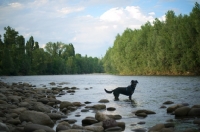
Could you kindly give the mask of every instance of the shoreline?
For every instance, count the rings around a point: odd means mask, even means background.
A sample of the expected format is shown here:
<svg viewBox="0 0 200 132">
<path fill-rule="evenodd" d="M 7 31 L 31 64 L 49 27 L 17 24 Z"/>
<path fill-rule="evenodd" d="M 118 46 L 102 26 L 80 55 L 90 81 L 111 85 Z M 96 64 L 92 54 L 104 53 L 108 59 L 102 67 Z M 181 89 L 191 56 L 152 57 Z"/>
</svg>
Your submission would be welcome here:
<svg viewBox="0 0 200 132">
<path fill-rule="evenodd" d="M 63 96 L 67 93 L 72 94 L 78 92 L 78 88 L 74 87 L 69 88 L 67 87 L 63 88 L 57 87 L 49 89 L 45 88 L 37 88 L 33 85 L 26 83 L 12 83 L 12 85 L 9 85 L 0 81 L 0 101 L 1 105 L 0 106 L 1 111 L 0 114 L 0 118 L 1 126 L 4 126 L 6 132 L 8 128 L 10 132 L 24 132 L 33 131 L 32 127 L 39 129 L 45 129 L 45 131 L 54 131 L 58 129 L 57 127 L 64 128 L 66 132 L 72 128 L 77 131 L 81 130 L 88 131 L 104 131 L 103 122 L 105 119 L 109 119 L 109 120 L 114 118 L 114 126 L 108 128 L 113 128 L 117 131 L 123 131 L 125 128 L 125 132 L 130 130 L 126 130 L 126 125 L 124 122 L 120 122 L 120 115 L 115 115 L 111 118 L 106 115 L 102 113 L 98 114 L 104 119 L 97 119 L 95 118 L 98 111 L 103 111 L 107 109 L 106 104 L 110 103 L 108 100 L 104 99 L 97 104 L 93 104 L 88 102 L 75 102 L 61 101 L 56 99 L 56 96 Z M 68 120 L 67 116 L 71 113 L 77 109 L 80 109 L 84 111 L 92 110 L 97 113 L 95 113 L 95 117 L 87 118 L 83 119 L 80 115 L 85 113 L 76 114 L 77 118 L 79 116 L 82 121 L 86 122 L 87 125 L 85 126 L 76 125 L 76 120 L 72 119 Z M 153 112 L 149 110 L 144 110 L 139 112 L 137 110 L 134 114 L 139 118 L 145 118 L 149 113 L 152 114 Z M 163 124 L 159 124 L 159 127 L 162 127 L 162 129 L 168 129 L 168 131 L 177 131 L 172 129 L 175 127 L 173 121 L 172 122 Z M 187 107 L 187 110 L 191 110 L 193 108 L 189 108 L 185 105 L 179 106 L 174 104 L 166 109 L 174 107 L 172 113 L 177 109 L 183 107 Z M 45 121 L 41 120 L 34 119 L 33 120 L 34 116 L 29 117 L 31 114 L 38 115 L 38 117 L 43 117 L 44 115 Z M 152 129 L 141 129 L 134 130 L 129 131 L 148 131 Z M 195 108 L 200 109 L 200 106 L 196 105 Z M 198 126 L 197 129 L 194 131 L 199 131 Z M 141 124 L 146 122 L 140 122 Z M 151 127 L 156 127 L 156 125 L 155 125 Z"/>
</svg>

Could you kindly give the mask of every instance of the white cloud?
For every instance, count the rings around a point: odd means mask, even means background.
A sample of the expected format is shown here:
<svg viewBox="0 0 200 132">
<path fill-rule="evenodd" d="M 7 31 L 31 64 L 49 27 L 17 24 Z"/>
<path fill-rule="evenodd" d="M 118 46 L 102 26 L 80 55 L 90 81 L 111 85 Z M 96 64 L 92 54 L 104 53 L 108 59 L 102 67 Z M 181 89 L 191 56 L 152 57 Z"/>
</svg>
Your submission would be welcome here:
<svg viewBox="0 0 200 132">
<path fill-rule="evenodd" d="M 57 10 L 57 11 L 64 14 L 68 14 L 74 12 L 78 12 L 84 10 L 84 7 L 77 7 L 79 8 L 73 7 L 66 7 L 62 8 Z"/>
<path fill-rule="evenodd" d="M 156 14 L 153 12 L 148 13 L 149 15 L 154 16 Z"/>
<path fill-rule="evenodd" d="M 22 7 L 22 4 L 16 2 L 14 3 L 10 3 L 9 6 L 11 6 L 13 8 L 18 8 Z"/>
<path fill-rule="evenodd" d="M 103 12 L 100 16 L 95 16 L 87 10 L 89 6 L 89 3 L 87 6 L 83 4 L 70 4 L 69 1 L 64 1 L 60 0 L 56 1 L 44 0 L 36 0 L 32 2 L 20 3 L 11 3 L 10 5 L 0 9 L 0 12 L 4 12 L 4 14 L 0 14 L 0 34 L 3 35 L 3 27 L 10 26 L 18 31 L 20 35 L 26 36 L 26 42 L 30 36 L 33 36 L 35 41 L 39 41 L 40 47 L 43 47 L 48 42 L 55 42 L 60 41 L 64 43 L 73 43 L 76 53 L 80 53 L 83 55 L 87 54 L 90 56 L 95 56 L 99 57 L 104 55 L 108 47 L 112 46 L 117 33 L 121 33 L 128 27 L 133 29 L 138 28 L 146 22 L 154 19 L 154 14 L 152 12 L 146 15 L 142 13 L 140 7 L 136 6 L 128 6 L 120 7 L 120 1 L 118 1 L 118 7 L 114 6 L 107 10 Z M 18 9 L 17 11 L 12 9 L 14 7 Z M 102 5 L 105 3 L 101 1 Z"/>
</svg>

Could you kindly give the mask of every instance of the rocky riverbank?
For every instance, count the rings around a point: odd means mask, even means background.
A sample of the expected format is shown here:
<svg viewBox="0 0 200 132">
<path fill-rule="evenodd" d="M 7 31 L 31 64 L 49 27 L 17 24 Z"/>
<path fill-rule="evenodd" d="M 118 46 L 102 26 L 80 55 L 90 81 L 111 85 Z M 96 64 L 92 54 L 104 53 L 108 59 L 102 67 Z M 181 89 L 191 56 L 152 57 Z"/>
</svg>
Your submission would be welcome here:
<svg viewBox="0 0 200 132">
<path fill-rule="evenodd" d="M 62 87 L 55 87 L 50 89 L 44 88 L 37 88 L 33 85 L 26 83 L 19 82 L 9 85 L 3 82 L 0 82 L 0 131 L 11 132 L 101 132 L 105 131 L 107 132 L 111 131 L 118 132 L 124 131 L 125 132 L 131 131 L 140 132 L 150 131 L 167 132 L 177 132 L 182 131 L 176 129 L 176 125 L 174 121 L 176 118 L 193 120 L 192 124 L 196 124 L 196 128 L 182 130 L 186 132 L 200 131 L 199 127 L 200 123 L 200 105 L 195 105 L 191 107 L 188 107 L 188 104 L 173 104 L 173 102 L 168 101 L 163 103 L 162 109 L 166 109 L 166 113 L 173 114 L 175 118 L 167 121 L 163 121 L 163 124 L 157 124 L 148 129 L 137 128 L 130 130 L 126 130 L 126 124 L 120 121 L 121 118 L 124 118 L 120 115 L 107 115 L 102 112 L 106 110 L 111 111 L 117 110 L 113 107 L 108 107 L 105 105 L 109 103 L 109 100 L 105 99 L 99 99 L 99 104 L 93 104 L 90 102 L 77 102 L 61 101 L 56 99 L 57 96 L 62 96 L 68 93 L 73 95 L 76 91 L 77 93 L 79 89 L 75 87 L 68 88 L 68 87 L 60 88 Z M 68 119 L 68 115 L 78 109 L 81 109 L 81 113 L 74 115 L 81 118 L 81 114 L 88 111 L 92 109 L 95 113 L 95 117 L 89 116 L 82 119 L 82 125 L 76 125 L 76 119 Z M 132 112 L 139 118 L 146 118 L 150 114 L 156 114 L 156 112 L 149 110 L 143 109 Z M 137 122 L 142 124 L 146 123 L 145 122 Z M 53 82 L 52 85 L 56 85 Z"/>
</svg>

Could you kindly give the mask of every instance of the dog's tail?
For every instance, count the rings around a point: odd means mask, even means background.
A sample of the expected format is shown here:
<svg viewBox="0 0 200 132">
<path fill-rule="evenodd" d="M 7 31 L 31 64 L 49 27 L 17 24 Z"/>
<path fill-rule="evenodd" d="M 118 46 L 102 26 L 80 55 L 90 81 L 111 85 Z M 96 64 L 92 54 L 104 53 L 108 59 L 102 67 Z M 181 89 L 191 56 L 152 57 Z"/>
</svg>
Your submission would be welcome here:
<svg viewBox="0 0 200 132">
<path fill-rule="evenodd" d="M 105 89 L 104 89 L 106 93 L 112 93 L 113 91 L 114 90 L 110 91 L 109 91 Z"/>
</svg>

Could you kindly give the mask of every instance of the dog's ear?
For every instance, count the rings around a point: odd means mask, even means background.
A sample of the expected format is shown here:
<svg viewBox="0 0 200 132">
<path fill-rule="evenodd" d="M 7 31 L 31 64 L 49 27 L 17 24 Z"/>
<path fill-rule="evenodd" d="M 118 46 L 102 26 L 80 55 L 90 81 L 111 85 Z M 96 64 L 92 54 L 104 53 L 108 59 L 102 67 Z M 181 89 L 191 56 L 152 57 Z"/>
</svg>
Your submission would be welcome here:
<svg viewBox="0 0 200 132">
<path fill-rule="evenodd" d="M 135 82 L 138 83 L 137 79 Z"/>
</svg>

